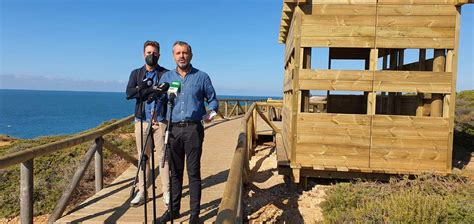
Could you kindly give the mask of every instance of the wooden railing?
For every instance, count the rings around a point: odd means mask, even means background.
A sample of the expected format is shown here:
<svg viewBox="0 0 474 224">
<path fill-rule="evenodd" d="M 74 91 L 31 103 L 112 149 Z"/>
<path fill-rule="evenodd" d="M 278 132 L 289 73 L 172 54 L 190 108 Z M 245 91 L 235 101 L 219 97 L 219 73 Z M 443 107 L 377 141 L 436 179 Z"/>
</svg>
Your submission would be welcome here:
<svg viewBox="0 0 474 224">
<path fill-rule="evenodd" d="M 224 98 L 222 99 L 218 99 L 218 100 L 220 104 L 220 108 L 218 112 L 219 114 L 222 118 L 227 118 L 233 116 L 237 116 L 241 114 L 245 114 L 249 109 L 249 103 L 260 102 L 266 101 L 264 100 L 255 100 L 235 99 L 230 99 Z"/>
<path fill-rule="evenodd" d="M 61 217 L 67 206 L 73 193 L 79 184 L 93 158 L 95 158 L 95 191 L 98 192 L 103 188 L 103 147 L 127 161 L 137 166 L 138 162 L 136 158 L 123 151 L 113 144 L 102 137 L 115 130 L 128 124 L 133 121 L 134 116 L 132 115 L 127 117 L 99 129 L 87 131 L 82 134 L 78 135 L 59 141 L 27 149 L 6 155 L 0 157 L 0 169 L 4 169 L 8 167 L 20 164 L 20 219 L 21 223 L 33 223 L 33 179 L 34 169 L 33 162 L 34 158 L 46 155 L 84 143 L 92 141 L 92 143 L 74 174 L 68 186 L 62 194 L 49 218 L 48 223 L 52 223 Z M 244 114 L 249 111 L 248 102 L 256 102 L 260 100 L 226 99 L 218 99 L 225 106 L 217 113 L 223 118 L 227 118 L 236 115 Z M 230 111 L 228 107 L 233 107 Z"/>
<path fill-rule="evenodd" d="M 249 180 L 250 172 L 249 161 L 254 154 L 254 150 L 256 142 L 257 128 L 257 113 L 275 132 L 279 133 L 280 131 L 272 121 L 272 116 L 269 117 L 265 116 L 262 110 L 264 107 L 267 111 L 274 111 L 281 110 L 282 102 L 272 101 L 270 102 L 257 102 L 252 104 L 243 118 L 236 148 L 231 165 L 228 177 L 220 205 L 216 221 L 216 223 L 242 223 L 242 202 L 243 184 Z M 277 112 L 268 112 L 273 113 L 277 114 Z"/>
<path fill-rule="evenodd" d="M 103 188 L 103 156 L 102 152 L 103 146 L 132 164 L 137 165 L 138 163 L 136 158 L 121 150 L 110 142 L 104 139 L 103 136 L 113 131 L 130 123 L 135 117 L 129 116 L 104 127 L 94 130 L 88 131 L 79 135 L 55 142 L 23 150 L 0 157 L 0 170 L 15 165 L 20 164 L 20 219 L 21 223 L 33 223 L 33 179 L 34 169 L 33 162 L 34 158 L 46 155 L 77 145 L 92 141 L 92 143 L 76 171 L 70 183 L 61 196 L 49 218 L 48 223 L 51 223 L 59 219 L 67 206 L 74 191 L 77 187 L 92 159 L 95 157 L 95 190 L 97 192 Z"/>
</svg>

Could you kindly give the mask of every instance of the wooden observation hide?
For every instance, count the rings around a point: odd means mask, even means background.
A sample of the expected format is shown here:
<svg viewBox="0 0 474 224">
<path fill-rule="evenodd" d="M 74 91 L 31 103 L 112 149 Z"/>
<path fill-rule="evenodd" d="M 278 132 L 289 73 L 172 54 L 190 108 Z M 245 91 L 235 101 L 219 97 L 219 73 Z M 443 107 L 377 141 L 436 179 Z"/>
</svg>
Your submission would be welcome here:
<svg viewBox="0 0 474 224">
<path fill-rule="evenodd" d="M 284 0 L 279 41 L 285 45 L 284 68 L 284 100 L 282 112 L 283 125 L 281 138 L 284 151 L 295 182 L 300 182 L 300 177 L 315 176 L 351 176 L 354 172 L 376 174 L 412 174 L 424 172 L 450 173 L 451 169 L 455 94 L 461 5 L 473 1 L 436 0 Z M 323 92 L 326 106 L 323 110 L 312 110 L 310 98 L 313 92 Z M 334 63 L 349 60 L 361 63 L 361 68 L 335 68 Z M 313 61 L 322 58 L 325 62 L 322 68 L 313 68 Z"/>
</svg>

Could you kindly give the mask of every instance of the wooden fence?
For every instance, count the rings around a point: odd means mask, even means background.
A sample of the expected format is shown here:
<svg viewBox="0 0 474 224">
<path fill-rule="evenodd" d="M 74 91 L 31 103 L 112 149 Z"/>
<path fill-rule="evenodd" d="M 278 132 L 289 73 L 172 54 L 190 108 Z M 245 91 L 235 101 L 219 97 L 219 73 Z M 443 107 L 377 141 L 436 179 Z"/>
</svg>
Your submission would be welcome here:
<svg viewBox="0 0 474 224">
<path fill-rule="evenodd" d="M 254 154 L 254 150 L 256 142 L 257 120 L 257 113 L 275 132 L 279 133 L 280 129 L 273 124 L 271 116 L 267 117 L 261 109 L 265 109 L 271 115 L 273 112 L 268 111 L 279 111 L 282 106 L 282 102 L 273 101 L 269 102 L 257 102 L 252 104 L 242 120 L 240 133 L 238 139 L 236 150 L 235 150 L 228 177 L 217 216 L 216 223 L 242 223 L 242 200 L 243 184 L 249 180 L 250 172 L 249 161 Z"/>
<path fill-rule="evenodd" d="M 92 143 L 74 174 L 69 184 L 58 201 L 47 222 L 51 223 L 60 218 L 68 205 L 72 194 L 78 186 L 87 169 L 93 158 L 95 159 L 94 165 L 95 167 L 95 191 L 97 192 L 103 189 L 103 154 L 102 152 L 104 147 L 137 167 L 138 161 L 135 157 L 120 149 L 112 143 L 104 139 L 103 136 L 110 133 L 115 130 L 128 124 L 133 121 L 134 116 L 132 115 L 96 130 L 87 131 L 82 134 L 55 142 L 27 149 L 6 155 L 0 157 L 0 170 L 15 165 L 20 164 L 20 217 L 21 223 L 28 224 L 33 222 L 33 190 L 34 158 L 46 155 L 78 145 L 91 141 Z M 224 106 L 218 113 L 222 118 L 226 118 L 244 113 L 249 110 L 248 102 L 255 102 L 258 100 L 230 99 L 218 99 Z M 230 106 L 232 108 L 229 113 Z M 242 107 L 243 102 L 245 103 Z"/>
<path fill-rule="evenodd" d="M 34 167 L 33 162 L 34 158 L 56 152 L 77 145 L 92 141 L 92 143 L 80 164 L 77 168 L 69 185 L 64 191 L 49 218 L 48 223 L 51 223 L 60 218 L 67 206 L 72 194 L 77 187 L 93 158 L 95 158 L 95 190 L 97 192 L 103 188 L 103 157 L 102 150 L 104 146 L 111 151 L 134 165 L 138 163 L 134 157 L 121 150 L 110 142 L 104 139 L 103 136 L 113 131 L 130 123 L 135 117 L 129 116 L 102 128 L 55 142 L 27 149 L 0 157 L 0 170 L 20 163 L 20 217 L 21 223 L 33 223 L 33 181 Z"/>
</svg>

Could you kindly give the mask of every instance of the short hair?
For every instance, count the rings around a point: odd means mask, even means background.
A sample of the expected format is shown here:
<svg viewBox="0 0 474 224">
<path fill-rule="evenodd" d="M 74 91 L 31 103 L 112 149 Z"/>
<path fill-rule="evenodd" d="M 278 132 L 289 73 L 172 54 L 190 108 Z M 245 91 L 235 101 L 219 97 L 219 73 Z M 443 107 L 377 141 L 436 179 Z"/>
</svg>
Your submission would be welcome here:
<svg viewBox="0 0 474 224">
<path fill-rule="evenodd" d="M 148 46 L 154 46 L 158 51 L 159 53 L 160 51 L 160 46 L 158 42 L 156 41 L 147 40 L 144 44 L 143 49 L 144 53 L 145 52 L 145 48 Z"/>
<path fill-rule="evenodd" d="M 177 40 L 179 41 L 175 41 L 173 45 L 173 52 L 174 50 L 174 46 L 178 45 L 183 46 L 187 46 L 188 49 L 190 53 L 192 53 L 192 49 L 191 47 L 187 42 L 181 41 Z"/>
</svg>

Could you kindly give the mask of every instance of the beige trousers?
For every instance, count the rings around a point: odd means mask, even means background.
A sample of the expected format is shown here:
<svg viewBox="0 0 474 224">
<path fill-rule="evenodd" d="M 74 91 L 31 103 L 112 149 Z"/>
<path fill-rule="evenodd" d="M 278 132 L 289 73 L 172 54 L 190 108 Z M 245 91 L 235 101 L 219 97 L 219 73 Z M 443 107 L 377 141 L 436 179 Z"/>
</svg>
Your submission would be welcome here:
<svg viewBox="0 0 474 224">
<path fill-rule="evenodd" d="M 169 173 L 169 168 L 167 160 L 165 160 L 165 165 L 163 169 L 161 165 L 164 154 L 164 139 L 166 127 L 166 124 L 160 122 L 152 126 L 153 134 L 153 141 L 155 146 L 154 150 L 155 170 L 155 175 L 160 175 L 162 184 L 162 193 L 169 192 L 169 186 L 170 182 Z M 148 162 L 146 168 L 147 183 L 147 187 L 151 186 L 151 182 L 148 181 L 151 180 L 151 174 L 150 169 L 152 162 L 150 153 L 152 144 L 151 145 L 151 140 L 148 140 L 146 150 L 146 154 L 148 157 Z M 140 122 L 135 122 L 135 129 L 136 145 L 139 158 L 141 157 L 141 153 L 142 149 L 140 142 Z M 144 192 L 143 179 L 143 173 L 140 167 L 138 186 L 139 192 Z M 143 145 L 146 141 L 146 132 L 148 128 L 148 122 L 143 122 Z"/>
</svg>

